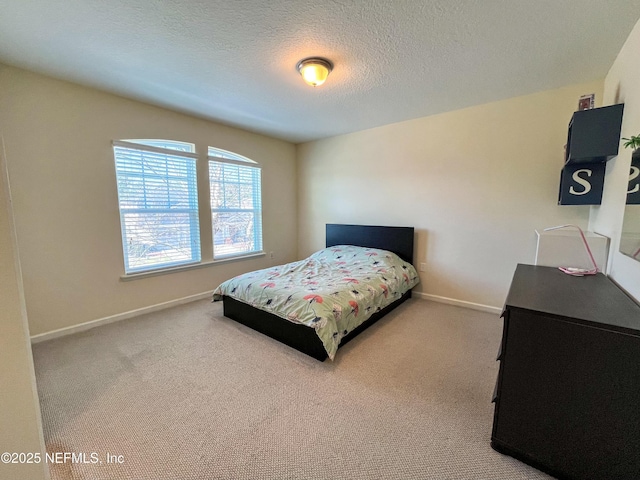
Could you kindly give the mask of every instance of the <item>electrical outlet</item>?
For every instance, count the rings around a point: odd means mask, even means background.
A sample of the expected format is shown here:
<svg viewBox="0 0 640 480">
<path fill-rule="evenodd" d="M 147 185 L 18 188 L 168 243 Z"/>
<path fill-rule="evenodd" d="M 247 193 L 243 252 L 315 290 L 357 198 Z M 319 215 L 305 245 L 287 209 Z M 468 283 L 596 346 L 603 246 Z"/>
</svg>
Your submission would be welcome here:
<svg viewBox="0 0 640 480">
<path fill-rule="evenodd" d="M 423 262 L 419 264 L 419 271 L 423 272 L 427 271 L 427 264 L 424 262 Z"/>
<path fill-rule="evenodd" d="M 273 251 L 271 251 L 270 253 L 269 251 L 270 258 L 273 259 L 274 259 L 275 255 Z"/>
</svg>

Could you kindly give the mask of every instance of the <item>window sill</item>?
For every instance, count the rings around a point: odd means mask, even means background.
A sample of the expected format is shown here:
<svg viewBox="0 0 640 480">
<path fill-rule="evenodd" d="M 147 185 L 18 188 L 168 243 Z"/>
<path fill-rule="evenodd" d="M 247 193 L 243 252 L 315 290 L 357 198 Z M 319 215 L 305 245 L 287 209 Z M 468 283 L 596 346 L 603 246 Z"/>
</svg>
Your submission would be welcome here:
<svg viewBox="0 0 640 480">
<path fill-rule="evenodd" d="M 231 257 L 184 265 L 136 273 L 125 274 L 120 276 L 120 281 L 128 281 L 173 273 L 206 267 L 218 264 L 226 263 L 261 257 L 263 257 L 267 254 L 263 251 L 246 255 Z"/>
</svg>

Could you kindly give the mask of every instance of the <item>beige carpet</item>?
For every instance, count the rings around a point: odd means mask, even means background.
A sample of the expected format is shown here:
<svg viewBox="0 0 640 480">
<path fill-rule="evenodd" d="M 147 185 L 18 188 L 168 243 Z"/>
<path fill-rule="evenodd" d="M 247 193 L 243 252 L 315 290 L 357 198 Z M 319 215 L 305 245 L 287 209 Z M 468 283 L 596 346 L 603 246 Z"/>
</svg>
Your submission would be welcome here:
<svg viewBox="0 0 640 480">
<path fill-rule="evenodd" d="M 337 352 L 336 360 L 321 363 L 222 316 L 222 304 L 200 301 L 33 346 L 47 448 L 51 452 L 85 453 L 86 462 L 51 465 L 52 479 L 443 479 L 549 479 L 546 475 L 490 448 L 493 406 L 490 402 L 498 367 L 495 358 L 503 324 L 497 316 L 413 298 Z M 119 456 L 125 463 L 106 463 L 107 454 Z"/>
</svg>

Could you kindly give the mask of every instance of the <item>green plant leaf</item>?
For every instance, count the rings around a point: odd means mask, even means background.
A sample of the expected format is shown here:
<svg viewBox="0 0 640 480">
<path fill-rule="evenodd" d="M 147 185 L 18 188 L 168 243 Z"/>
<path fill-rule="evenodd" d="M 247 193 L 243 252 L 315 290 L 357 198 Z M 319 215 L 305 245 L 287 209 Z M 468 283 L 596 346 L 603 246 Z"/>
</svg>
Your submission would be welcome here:
<svg viewBox="0 0 640 480">
<path fill-rule="evenodd" d="M 624 146 L 626 148 L 640 148 L 640 135 L 636 135 L 632 136 L 628 137 L 630 138 L 623 137 L 622 140 L 625 141 Z"/>
</svg>

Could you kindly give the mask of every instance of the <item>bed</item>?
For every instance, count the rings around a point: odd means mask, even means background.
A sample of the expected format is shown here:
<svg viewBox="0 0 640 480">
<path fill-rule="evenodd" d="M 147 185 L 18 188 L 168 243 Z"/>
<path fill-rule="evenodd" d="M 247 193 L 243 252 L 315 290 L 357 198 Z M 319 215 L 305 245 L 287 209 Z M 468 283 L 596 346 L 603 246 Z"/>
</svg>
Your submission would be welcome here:
<svg viewBox="0 0 640 480">
<path fill-rule="evenodd" d="M 411 290 L 419 280 L 413 264 L 414 229 L 410 227 L 396 227 L 326 224 L 326 248 L 301 261 L 244 274 L 224 282 L 214 291 L 214 301 L 222 300 L 224 315 L 321 361 L 334 356 L 337 348 L 345 344 L 399 305 L 411 297 Z M 294 313 L 284 314 L 275 308 L 286 304 L 292 297 L 299 302 Z M 291 289 L 292 279 L 285 280 L 288 273 L 297 274 L 296 287 L 302 285 L 302 291 Z M 298 317 L 298 312 L 304 312 L 309 319 Z M 332 313 L 327 313 L 332 304 Z M 381 281 L 374 275 L 381 275 Z"/>
</svg>

